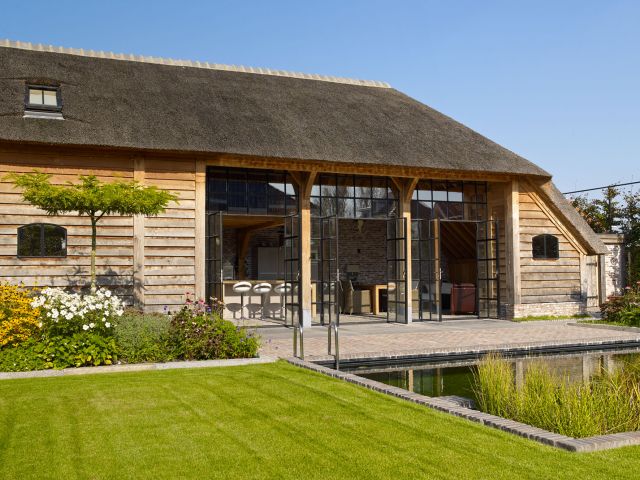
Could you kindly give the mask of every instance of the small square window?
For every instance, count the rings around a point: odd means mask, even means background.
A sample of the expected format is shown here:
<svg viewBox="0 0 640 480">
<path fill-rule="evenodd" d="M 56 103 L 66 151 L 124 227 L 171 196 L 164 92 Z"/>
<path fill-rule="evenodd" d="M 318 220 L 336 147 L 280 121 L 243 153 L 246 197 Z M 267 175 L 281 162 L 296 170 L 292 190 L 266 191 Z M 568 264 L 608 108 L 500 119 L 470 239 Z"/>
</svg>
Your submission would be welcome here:
<svg viewBox="0 0 640 480">
<path fill-rule="evenodd" d="M 47 86 L 27 86 L 26 104 L 25 107 L 28 110 L 41 110 L 59 112 L 62 108 L 59 88 Z"/>
</svg>

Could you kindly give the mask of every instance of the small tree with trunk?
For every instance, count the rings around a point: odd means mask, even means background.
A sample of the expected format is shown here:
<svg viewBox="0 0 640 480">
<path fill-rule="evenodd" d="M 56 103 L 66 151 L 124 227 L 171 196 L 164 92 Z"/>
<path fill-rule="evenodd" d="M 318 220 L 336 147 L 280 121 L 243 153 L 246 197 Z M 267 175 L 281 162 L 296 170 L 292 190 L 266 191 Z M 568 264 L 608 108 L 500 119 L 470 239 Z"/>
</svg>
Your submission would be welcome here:
<svg viewBox="0 0 640 480">
<path fill-rule="evenodd" d="M 144 186 L 135 181 L 118 181 L 106 183 L 101 181 L 94 175 L 80 176 L 78 184 L 69 182 L 63 185 L 55 185 L 51 183 L 51 175 L 37 172 L 22 174 L 14 174 L 7 176 L 16 186 L 23 189 L 22 194 L 24 200 L 43 210 L 49 215 L 56 215 L 73 212 L 89 217 L 91 225 L 91 291 L 96 292 L 96 243 L 98 222 L 106 215 L 140 215 L 155 216 L 165 211 L 170 201 L 176 201 L 177 197 L 173 194 L 162 190 L 154 186 Z"/>
</svg>

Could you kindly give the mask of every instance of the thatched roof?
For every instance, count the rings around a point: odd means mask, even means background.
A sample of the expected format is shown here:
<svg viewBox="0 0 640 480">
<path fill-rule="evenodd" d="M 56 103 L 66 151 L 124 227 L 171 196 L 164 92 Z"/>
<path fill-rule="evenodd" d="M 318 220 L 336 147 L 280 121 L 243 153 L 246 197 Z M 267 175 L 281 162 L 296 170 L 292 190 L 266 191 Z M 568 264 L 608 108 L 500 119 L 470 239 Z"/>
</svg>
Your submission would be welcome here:
<svg viewBox="0 0 640 480">
<path fill-rule="evenodd" d="M 228 67 L 197 63 L 123 57 L 71 50 L 46 51 L 5 41 L 0 43 L 0 140 L 50 144 L 129 148 L 162 151 L 221 153 L 357 164 L 390 165 L 463 171 L 550 176 L 546 171 L 437 111 L 382 83 L 278 72 Z M 61 85 L 64 121 L 24 118 L 25 82 Z"/>
<path fill-rule="evenodd" d="M 564 218 L 579 242 L 586 246 L 589 254 L 598 254 L 603 255 L 608 253 L 608 249 L 600 237 L 593 230 L 568 200 L 551 181 L 536 182 L 539 190 L 546 198 L 547 204 L 551 205 L 555 212 Z"/>
</svg>

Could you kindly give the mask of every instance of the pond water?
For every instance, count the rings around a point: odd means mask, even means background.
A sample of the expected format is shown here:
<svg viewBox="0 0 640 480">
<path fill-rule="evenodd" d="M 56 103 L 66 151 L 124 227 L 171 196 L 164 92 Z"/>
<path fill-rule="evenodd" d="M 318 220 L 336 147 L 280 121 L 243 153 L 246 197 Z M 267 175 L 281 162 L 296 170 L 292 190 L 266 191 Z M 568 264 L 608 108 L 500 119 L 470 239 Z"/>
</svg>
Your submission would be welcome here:
<svg viewBox="0 0 640 480">
<path fill-rule="evenodd" d="M 421 394 L 434 397 L 455 395 L 475 400 L 473 388 L 474 374 L 477 369 L 478 360 L 474 361 L 461 362 L 410 364 L 411 365 L 394 364 L 386 366 L 347 368 L 342 370 L 364 377 Z M 573 382 L 587 380 L 603 369 L 611 371 L 622 366 L 626 362 L 640 360 L 640 349 L 614 351 L 582 352 L 578 354 L 542 355 L 507 359 L 511 364 L 515 374 L 516 384 L 525 378 L 528 368 L 532 362 L 545 362 L 555 375 Z"/>
</svg>

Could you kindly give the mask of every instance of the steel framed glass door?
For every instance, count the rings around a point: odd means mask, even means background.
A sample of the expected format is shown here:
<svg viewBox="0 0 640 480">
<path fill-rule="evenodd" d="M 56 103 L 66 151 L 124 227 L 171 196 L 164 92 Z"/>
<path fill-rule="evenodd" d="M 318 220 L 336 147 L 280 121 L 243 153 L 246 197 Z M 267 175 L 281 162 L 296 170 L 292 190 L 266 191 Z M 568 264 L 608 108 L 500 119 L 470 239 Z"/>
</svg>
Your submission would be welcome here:
<svg viewBox="0 0 640 480">
<path fill-rule="evenodd" d="M 290 326 L 297 326 L 301 320 L 301 298 L 302 292 L 301 288 L 300 259 L 300 230 L 301 226 L 299 214 L 293 214 L 285 217 L 284 222 L 283 249 L 285 292 L 284 296 L 285 316 L 285 325 Z"/>
<path fill-rule="evenodd" d="M 415 320 L 421 321 L 442 320 L 441 295 L 435 291 L 441 292 L 440 263 L 440 220 L 417 219 L 412 221 L 412 298 L 413 308 L 412 314 Z"/>
<path fill-rule="evenodd" d="M 499 260 L 499 226 L 497 220 L 477 222 L 476 238 L 477 256 L 478 267 L 477 268 L 477 304 L 478 318 L 499 318 L 500 314 L 500 282 L 499 271 L 500 267 Z"/>
<path fill-rule="evenodd" d="M 212 303 L 212 298 L 220 301 L 224 301 L 223 268 L 223 212 L 215 212 L 207 215 L 207 220 L 205 236 L 206 237 L 205 252 L 205 267 L 206 271 L 205 292 L 207 303 Z"/>
<path fill-rule="evenodd" d="M 334 215 L 312 219 L 311 238 L 311 248 L 312 256 L 311 260 L 312 282 L 312 309 L 315 313 L 314 318 L 318 320 L 321 325 L 339 324 L 341 287 L 340 283 L 338 255 L 339 248 L 338 243 L 338 217 Z"/>
<path fill-rule="evenodd" d="M 387 322 L 406 323 L 409 321 L 407 298 L 407 289 L 408 285 L 407 270 L 407 225 L 406 218 L 393 218 L 387 220 L 386 254 L 387 298 Z"/>
</svg>

